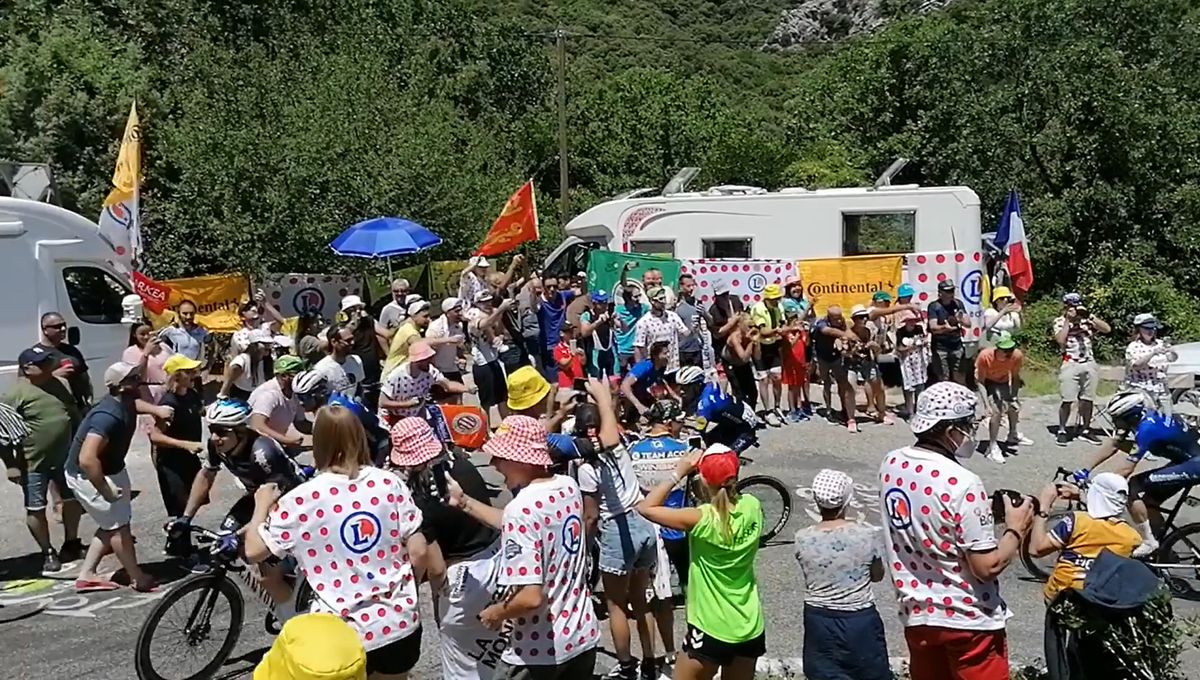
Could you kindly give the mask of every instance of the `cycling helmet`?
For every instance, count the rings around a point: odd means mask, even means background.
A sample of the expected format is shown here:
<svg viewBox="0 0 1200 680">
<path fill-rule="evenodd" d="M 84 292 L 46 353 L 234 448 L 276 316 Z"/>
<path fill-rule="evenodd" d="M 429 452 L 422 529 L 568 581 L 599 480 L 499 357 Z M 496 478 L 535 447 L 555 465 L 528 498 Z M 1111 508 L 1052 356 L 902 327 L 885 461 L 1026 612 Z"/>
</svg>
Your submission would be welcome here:
<svg viewBox="0 0 1200 680">
<path fill-rule="evenodd" d="M 660 399 L 653 404 L 646 412 L 646 418 L 649 423 L 654 424 L 663 424 L 681 421 L 684 419 L 684 414 L 680 405 L 675 401 L 671 399 Z"/>
<path fill-rule="evenodd" d="M 323 372 L 315 370 L 309 370 L 298 373 L 294 378 L 292 384 L 292 391 L 298 396 L 307 395 L 311 393 L 318 393 L 323 389 L 328 390 L 328 383 L 326 375 Z"/>
<path fill-rule="evenodd" d="M 1078 292 L 1067 292 L 1062 299 L 1062 303 L 1069 306 L 1079 306 L 1083 304 L 1083 298 Z"/>
<path fill-rule="evenodd" d="M 693 366 L 686 366 L 679 369 L 676 374 L 676 383 L 680 385 L 694 384 L 701 382 L 704 378 L 704 372 L 701 368 Z"/>
<path fill-rule="evenodd" d="M 1105 408 L 1104 412 L 1111 420 L 1116 428 L 1120 430 L 1132 430 L 1140 420 L 1146 409 L 1150 407 L 1148 399 L 1142 392 L 1134 391 L 1126 391 L 1115 394 L 1109 401 Z"/>
<path fill-rule="evenodd" d="M 582 403 L 575 408 L 573 421 L 571 432 L 578 437 L 583 437 L 594 436 L 599 430 L 601 421 L 599 409 L 596 404 L 588 403 Z"/>
<path fill-rule="evenodd" d="M 228 427 L 246 427 L 251 419 L 251 410 L 248 404 L 242 401 L 226 398 L 212 403 L 206 410 L 205 416 L 209 426 Z"/>
</svg>

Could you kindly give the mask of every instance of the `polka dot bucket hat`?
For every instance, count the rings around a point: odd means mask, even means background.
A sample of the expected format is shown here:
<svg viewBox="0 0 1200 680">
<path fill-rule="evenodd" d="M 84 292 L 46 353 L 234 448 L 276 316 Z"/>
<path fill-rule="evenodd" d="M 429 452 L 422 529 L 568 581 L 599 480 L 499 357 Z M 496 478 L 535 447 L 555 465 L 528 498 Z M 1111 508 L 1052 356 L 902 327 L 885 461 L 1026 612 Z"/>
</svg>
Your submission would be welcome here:
<svg viewBox="0 0 1200 680">
<path fill-rule="evenodd" d="M 972 391 L 961 385 L 950 382 L 939 382 L 923 391 L 917 401 L 916 412 L 910 420 L 910 428 L 914 434 L 920 434 L 934 427 L 938 422 L 957 420 L 974 416 L 978 400 Z"/>
<path fill-rule="evenodd" d="M 553 461 L 548 451 L 548 434 L 544 425 L 537 419 L 520 415 L 513 415 L 504 419 L 489 440 L 483 444 L 482 450 L 491 456 L 538 467 L 549 467 L 553 465 Z"/>
</svg>

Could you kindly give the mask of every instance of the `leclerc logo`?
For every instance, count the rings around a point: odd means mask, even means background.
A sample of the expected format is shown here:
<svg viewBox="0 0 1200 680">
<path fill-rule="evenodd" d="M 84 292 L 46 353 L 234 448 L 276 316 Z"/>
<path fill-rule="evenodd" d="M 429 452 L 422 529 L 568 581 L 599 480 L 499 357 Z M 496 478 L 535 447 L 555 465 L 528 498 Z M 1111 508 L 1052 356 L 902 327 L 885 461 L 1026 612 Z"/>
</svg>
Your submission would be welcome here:
<svg viewBox="0 0 1200 680">
<path fill-rule="evenodd" d="M 969 272 L 965 275 L 960 283 L 960 289 L 963 299 L 967 302 L 973 305 L 980 305 L 983 295 L 982 274 L 980 270 L 976 269 Z"/>
<path fill-rule="evenodd" d="M 310 287 L 299 290 L 293 297 L 293 307 L 298 314 L 302 314 L 311 309 L 323 310 L 325 303 L 324 293 L 318 288 Z"/>
<path fill-rule="evenodd" d="M 351 514 L 343 521 L 340 532 L 342 542 L 348 550 L 357 554 L 363 554 L 370 550 L 379 542 L 381 535 L 381 525 L 379 519 L 371 513 L 360 511 Z"/>
</svg>

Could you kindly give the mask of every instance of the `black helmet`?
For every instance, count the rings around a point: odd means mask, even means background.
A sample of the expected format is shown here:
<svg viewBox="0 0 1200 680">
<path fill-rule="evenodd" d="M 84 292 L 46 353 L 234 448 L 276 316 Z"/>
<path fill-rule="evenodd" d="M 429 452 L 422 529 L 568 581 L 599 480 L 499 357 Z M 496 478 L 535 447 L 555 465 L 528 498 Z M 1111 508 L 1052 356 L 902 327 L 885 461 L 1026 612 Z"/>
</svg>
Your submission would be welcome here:
<svg viewBox="0 0 1200 680">
<path fill-rule="evenodd" d="M 649 423 L 654 424 L 665 424 L 684 420 L 684 413 L 679 403 L 671 399 L 660 399 L 653 404 L 646 412 L 646 418 Z"/>
<path fill-rule="evenodd" d="M 599 432 L 601 421 L 598 405 L 592 403 L 581 403 L 576 408 L 574 414 L 574 421 L 573 434 L 577 437 L 595 437 Z"/>
</svg>

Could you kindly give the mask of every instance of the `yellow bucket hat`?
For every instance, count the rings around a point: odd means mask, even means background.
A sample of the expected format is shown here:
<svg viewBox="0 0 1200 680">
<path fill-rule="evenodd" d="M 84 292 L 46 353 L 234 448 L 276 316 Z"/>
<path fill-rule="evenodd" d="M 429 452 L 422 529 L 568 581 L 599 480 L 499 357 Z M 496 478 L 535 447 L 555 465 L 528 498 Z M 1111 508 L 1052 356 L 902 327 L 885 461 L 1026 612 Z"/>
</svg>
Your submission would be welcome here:
<svg viewBox="0 0 1200 680">
<path fill-rule="evenodd" d="M 254 671 L 253 680 L 366 680 L 366 654 L 357 633 L 337 615 L 326 613 L 315 613 L 296 616 L 287 622 L 272 646 Z"/>
<path fill-rule="evenodd" d="M 550 392 L 551 386 L 541 374 L 532 366 L 524 366 L 519 368 L 507 377 L 507 404 L 509 408 L 518 411 L 524 410 L 534 406 Z"/>
</svg>

